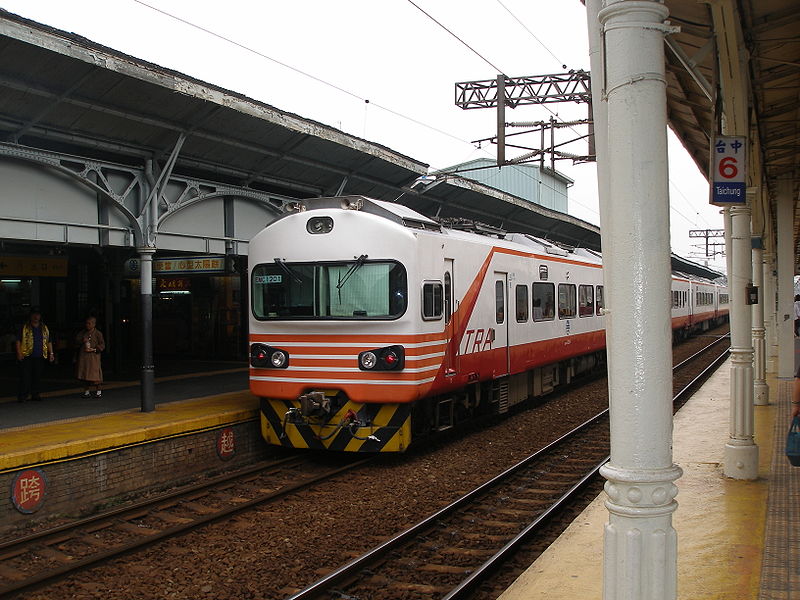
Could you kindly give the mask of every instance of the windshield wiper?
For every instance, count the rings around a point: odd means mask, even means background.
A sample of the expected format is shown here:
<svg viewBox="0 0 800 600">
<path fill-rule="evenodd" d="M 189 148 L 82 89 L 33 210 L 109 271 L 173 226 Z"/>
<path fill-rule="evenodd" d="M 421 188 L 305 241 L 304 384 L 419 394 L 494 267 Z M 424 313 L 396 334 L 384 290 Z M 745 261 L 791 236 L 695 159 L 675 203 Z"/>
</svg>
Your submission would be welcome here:
<svg viewBox="0 0 800 600">
<path fill-rule="evenodd" d="M 348 280 L 364 263 L 368 257 L 366 254 L 361 254 L 351 266 L 347 272 L 346 272 L 342 278 L 341 276 L 337 285 L 337 290 L 341 291 L 341 289 Z"/>
<path fill-rule="evenodd" d="M 274 262 L 280 267 L 282 271 L 292 279 L 298 283 L 302 283 L 302 279 L 287 265 L 284 259 L 278 258 L 274 258 Z"/>
</svg>

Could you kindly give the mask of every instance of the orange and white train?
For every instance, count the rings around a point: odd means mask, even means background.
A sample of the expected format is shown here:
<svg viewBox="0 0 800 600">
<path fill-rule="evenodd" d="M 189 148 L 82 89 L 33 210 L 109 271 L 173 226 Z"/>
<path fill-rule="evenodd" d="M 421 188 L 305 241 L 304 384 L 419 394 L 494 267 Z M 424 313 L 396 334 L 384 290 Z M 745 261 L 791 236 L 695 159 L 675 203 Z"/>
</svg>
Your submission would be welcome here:
<svg viewBox="0 0 800 600">
<path fill-rule="evenodd" d="M 412 442 L 481 414 L 502 413 L 529 398 L 544 395 L 575 376 L 603 366 L 605 343 L 601 255 L 581 248 L 569 250 L 526 234 L 490 235 L 446 227 L 401 205 L 355 196 L 303 200 L 255 236 L 249 246 L 251 298 L 250 331 L 250 389 L 261 398 L 261 429 L 266 442 L 287 447 L 357 452 L 394 452 L 406 450 Z M 727 317 L 727 291 L 712 282 L 677 274 L 673 278 L 673 326 L 684 332 Z"/>
</svg>

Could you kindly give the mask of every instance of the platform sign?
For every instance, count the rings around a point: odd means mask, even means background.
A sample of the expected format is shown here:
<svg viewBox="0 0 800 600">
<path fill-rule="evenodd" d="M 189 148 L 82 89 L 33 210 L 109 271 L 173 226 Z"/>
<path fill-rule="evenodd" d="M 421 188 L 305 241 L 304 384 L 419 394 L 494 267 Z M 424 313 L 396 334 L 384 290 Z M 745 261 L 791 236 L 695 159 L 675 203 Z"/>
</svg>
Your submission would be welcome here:
<svg viewBox="0 0 800 600">
<path fill-rule="evenodd" d="M 746 172 L 746 150 L 747 138 L 742 136 L 718 136 L 714 139 L 713 150 L 713 166 L 711 196 L 710 203 L 719 206 L 729 206 L 733 204 L 744 204 L 746 200 L 745 178 Z"/>
<path fill-rule="evenodd" d="M 0 276 L 21 277 L 67 277 L 68 273 L 68 261 L 67 257 L 44 256 L 40 257 L 32 256 L 22 256 L 0 255 Z"/>
<path fill-rule="evenodd" d="M 28 469 L 17 474 L 12 483 L 11 488 L 11 500 L 17 510 L 23 513 L 28 514 L 35 512 L 44 504 L 47 488 L 47 481 L 42 469 Z"/>
<path fill-rule="evenodd" d="M 234 456 L 236 451 L 235 446 L 235 435 L 233 429 L 229 427 L 219 430 L 218 432 L 216 441 L 217 453 L 220 459 L 225 460 L 229 460 Z"/>
<path fill-rule="evenodd" d="M 182 274 L 199 273 L 224 273 L 225 269 L 225 256 L 221 255 L 214 256 L 200 256 L 176 257 L 172 258 L 168 257 L 153 260 L 153 273 L 162 274 L 178 273 Z"/>
</svg>

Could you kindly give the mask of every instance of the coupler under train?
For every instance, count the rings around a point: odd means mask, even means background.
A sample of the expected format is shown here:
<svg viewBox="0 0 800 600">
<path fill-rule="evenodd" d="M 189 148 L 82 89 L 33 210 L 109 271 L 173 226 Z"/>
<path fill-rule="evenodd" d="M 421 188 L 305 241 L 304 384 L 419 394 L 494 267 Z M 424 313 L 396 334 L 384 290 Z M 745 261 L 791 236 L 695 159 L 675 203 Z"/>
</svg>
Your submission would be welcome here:
<svg viewBox="0 0 800 600">
<path fill-rule="evenodd" d="M 260 405 L 262 435 L 267 443 L 286 447 L 362 453 L 381 452 L 401 452 L 406 450 L 411 442 L 411 404 L 390 403 L 384 404 L 371 403 L 367 404 L 338 400 L 336 392 L 312 391 L 292 400 L 261 398 Z"/>
</svg>

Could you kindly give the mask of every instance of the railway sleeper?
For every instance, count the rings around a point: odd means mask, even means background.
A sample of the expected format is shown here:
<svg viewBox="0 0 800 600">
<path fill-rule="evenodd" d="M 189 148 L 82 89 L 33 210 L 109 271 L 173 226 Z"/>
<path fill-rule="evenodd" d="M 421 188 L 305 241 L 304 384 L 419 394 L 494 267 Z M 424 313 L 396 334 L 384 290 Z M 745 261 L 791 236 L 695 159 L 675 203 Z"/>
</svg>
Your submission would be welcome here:
<svg viewBox="0 0 800 600">
<path fill-rule="evenodd" d="M 94 537 L 90 535 L 85 535 L 75 539 L 84 545 L 99 548 L 106 549 L 110 546 L 102 540 L 98 538 Z"/>
<path fill-rule="evenodd" d="M 498 515 L 508 516 L 516 518 L 528 518 L 534 512 L 530 510 L 513 509 L 509 508 L 494 508 L 488 511 Z"/>
<path fill-rule="evenodd" d="M 14 568 L 4 564 L 0 564 L 0 576 L 10 581 L 19 581 L 26 578 L 27 576 L 25 573 Z"/>
<path fill-rule="evenodd" d="M 199 503 L 193 502 L 184 502 L 181 506 L 186 508 L 191 511 L 203 515 L 210 514 L 218 511 L 216 509 Z"/>
<path fill-rule="evenodd" d="M 452 547 L 440 548 L 438 552 L 445 555 L 450 555 L 474 557 L 482 558 L 485 557 L 487 558 L 492 556 L 496 553 L 496 549 L 474 548 L 467 548 L 451 546 Z"/>
<path fill-rule="evenodd" d="M 373 586 L 380 587 L 384 592 L 393 590 L 399 592 L 415 592 L 430 596 L 436 594 L 442 595 L 447 593 L 452 590 L 447 587 L 408 582 L 392 581 L 384 577 L 374 576 L 368 580 L 368 585 Z M 385 597 L 392 597 L 388 593 Z"/>
<path fill-rule="evenodd" d="M 506 535 L 486 534 L 480 533 L 470 532 L 466 532 L 460 535 L 464 540 L 479 541 L 485 541 L 495 543 L 505 543 L 510 538 Z"/>
<path fill-rule="evenodd" d="M 430 572 L 443 574 L 466 575 L 472 573 L 473 569 L 462 567 L 464 566 L 455 566 L 449 565 L 428 563 L 415 568 L 416 570 L 424 572 Z"/>
<path fill-rule="evenodd" d="M 168 512 L 161 511 L 151 512 L 151 516 L 152 516 L 161 520 L 165 522 L 165 523 L 184 524 L 192 522 L 194 520 L 188 518 L 175 515 Z"/>
<path fill-rule="evenodd" d="M 501 529 L 506 529 L 517 530 L 520 524 L 516 522 L 506 521 L 495 519 L 484 519 L 478 515 L 465 514 L 459 518 L 462 520 L 471 523 L 480 523 L 486 526 Z"/>
<path fill-rule="evenodd" d="M 59 550 L 49 547 L 40 547 L 35 550 L 35 553 L 44 558 L 57 561 L 63 564 L 67 564 L 75 560 L 73 557 L 64 553 Z"/>
<path fill-rule="evenodd" d="M 545 501 L 540 499 L 521 498 L 513 497 L 505 498 L 504 501 L 513 504 L 519 504 L 530 507 L 535 508 L 541 507 L 545 507 L 549 505 L 549 503 Z"/>
<path fill-rule="evenodd" d="M 117 528 L 127 532 L 142 536 L 149 536 L 154 534 L 159 533 L 159 529 L 152 528 L 134 524 L 135 523 L 124 522 L 117 524 Z"/>
</svg>

